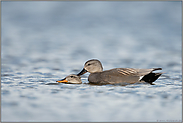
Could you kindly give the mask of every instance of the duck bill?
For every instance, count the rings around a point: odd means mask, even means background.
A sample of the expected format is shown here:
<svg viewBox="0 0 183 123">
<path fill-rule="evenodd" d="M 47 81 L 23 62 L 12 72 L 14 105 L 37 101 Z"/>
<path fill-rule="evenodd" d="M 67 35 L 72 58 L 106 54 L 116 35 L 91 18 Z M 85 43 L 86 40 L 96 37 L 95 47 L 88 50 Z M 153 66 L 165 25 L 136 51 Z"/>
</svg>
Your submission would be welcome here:
<svg viewBox="0 0 183 123">
<path fill-rule="evenodd" d="M 63 83 L 67 83 L 68 82 L 65 77 L 64 79 L 56 81 L 56 82 Z"/>
<path fill-rule="evenodd" d="M 84 74 L 88 71 L 83 68 L 83 70 L 79 73 L 76 75 L 79 76 Z"/>
</svg>

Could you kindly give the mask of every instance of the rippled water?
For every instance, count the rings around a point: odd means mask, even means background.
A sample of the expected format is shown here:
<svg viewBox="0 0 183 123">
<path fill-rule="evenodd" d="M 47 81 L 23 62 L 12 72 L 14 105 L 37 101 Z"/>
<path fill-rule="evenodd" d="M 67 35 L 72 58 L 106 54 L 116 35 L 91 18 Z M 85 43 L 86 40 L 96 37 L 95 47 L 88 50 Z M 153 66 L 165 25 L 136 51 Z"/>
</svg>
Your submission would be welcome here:
<svg viewBox="0 0 183 123">
<path fill-rule="evenodd" d="M 154 122 L 161 121 L 175 121 L 180 122 L 182 118 L 182 90 L 181 35 L 181 2 L 2 2 L 2 24 L 1 57 L 1 117 L 2 121 L 40 121 L 44 122 L 65 121 L 148 121 Z M 56 80 L 61 79 L 70 74 L 77 74 L 82 69 L 85 62 L 92 58 L 96 58 L 101 61 L 105 70 L 120 67 L 147 68 L 162 67 L 164 73 L 155 83 L 155 85 L 144 84 L 133 84 L 124 86 L 116 85 L 107 85 L 99 86 L 87 84 L 88 73 L 82 76 L 82 80 L 83 84 L 68 84 L 56 83 Z"/>
</svg>

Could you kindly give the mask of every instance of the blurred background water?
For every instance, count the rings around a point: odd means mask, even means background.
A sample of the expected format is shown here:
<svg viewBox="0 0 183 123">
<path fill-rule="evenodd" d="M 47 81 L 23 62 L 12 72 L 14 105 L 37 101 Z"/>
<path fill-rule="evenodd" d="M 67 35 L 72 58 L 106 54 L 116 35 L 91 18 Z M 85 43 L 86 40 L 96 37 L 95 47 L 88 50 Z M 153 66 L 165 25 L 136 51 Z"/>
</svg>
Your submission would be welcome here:
<svg viewBox="0 0 183 123">
<path fill-rule="evenodd" d="M 1 121 L 38 121 L 47 122 L 76 121 L 139 121 L 149 121 L 153 122 L 162 121 L 174 121 L 181 122 L 182 116 L 182 78 L 181 45 L 181 2 L 139 2 L 117 2 L 83 1 L 81 2 L 45 1 L 35 2 L 31 1 L 17 2 L 3 1 L 1 4 L 1 84 Z M 105 70 L 119 67 L 142 68 L 147 68 L 162 67 L 164 73 L 155 83 L 155 85 L 143 84 L 135 84 L 124 86 L 105 85 L 101 86 L 88 85 L 88 73 L 82 76 L 82 80 L 83 84 L 76 84 L 76 85 L 57 83 L 55 81 L 61 79 L 70 74 L 76 74 L 81 70 L 85 62 L 95 57 L 101 61 Z"/>
</svg>

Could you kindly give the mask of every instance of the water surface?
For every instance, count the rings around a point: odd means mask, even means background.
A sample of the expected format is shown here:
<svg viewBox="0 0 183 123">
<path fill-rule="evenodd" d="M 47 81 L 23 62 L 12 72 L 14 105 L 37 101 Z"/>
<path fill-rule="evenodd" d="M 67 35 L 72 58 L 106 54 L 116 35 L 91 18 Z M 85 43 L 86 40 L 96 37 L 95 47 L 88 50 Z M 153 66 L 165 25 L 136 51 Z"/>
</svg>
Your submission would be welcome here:
<svg viewBox="0 0 183 123">
<path fill-rule="evenodd" d="M 139 121 L 137 122 L 148 121 L 154 122 L 161 121 L 174 121 L 181 122 L 182 116 L 182 91 L 181 48 L 181 2 L 78 2 L 35 2 L 31 1 L 27 2 L 8 2 L 2 1 L 2 17 L 1 64 L 1 115 L 2 121 L 20 121 L 24 122 L 29 121 L 41 122 L 86 121 L 118 121 L 122 122 L 129 121 Z M 56 80 L 61 79 L 70 74 L 76 74 L 82 70 L 84 64 L 88 59 L 96 58 L 101 61 L 105 70 L 119 67 L 142 68 L 149 68 L 162 67 L 164 73 L 155 83 L 155 85 L 150 85 L 146 83 L 140 84 L 132 84 L 124 86 L 118 85 L 104 85 L 100 86 L 87 84 L 88 73 L 82 76 L 82 80 L 83 84 L 68 84 L 56 83 Z"/>
</svg>

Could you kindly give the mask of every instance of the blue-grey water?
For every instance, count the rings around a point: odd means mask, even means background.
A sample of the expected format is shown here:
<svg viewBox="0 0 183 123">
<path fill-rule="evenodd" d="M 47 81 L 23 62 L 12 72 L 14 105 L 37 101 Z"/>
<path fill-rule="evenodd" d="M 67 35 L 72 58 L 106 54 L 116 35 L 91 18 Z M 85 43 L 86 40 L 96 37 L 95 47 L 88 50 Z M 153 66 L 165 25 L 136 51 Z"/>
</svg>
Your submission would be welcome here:
<svg viewBox="0 0 183 123">
<path fill-rule="evenodd" d="M 118 121 L 123 122 L 128 121 L 175 122 L 181 122 L 182 116 L 182 78 L 181 45 L 181 2 L 139 2 L 101 2 L 97 1 L 89 2 L 85 2 L 41 1 L 10 2 L 3 1 L 1 4 L 1 64 L 1 121 L 38 121 L 47 122 L 78 121 Z M 70 84 L 56 83 L 56 80 L 61 79 L 70 74 L 76 74 L 82 70 L 84 64 L 88 59 L 97 58 L 103 63 L 104 70 L 121 67 L 140 68 L 147 68 L 162 67 L 164 73 L 155 83 L 155 85 L 145 84 L 133 84 L 124 86 L 116 85 L 105 85 L 99 86 L 86 84 L 88 83 L 87 77 L 89 73 L 82 76 L 82 80 L 83 84 Z"/>
</svg>

